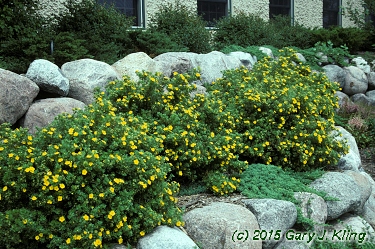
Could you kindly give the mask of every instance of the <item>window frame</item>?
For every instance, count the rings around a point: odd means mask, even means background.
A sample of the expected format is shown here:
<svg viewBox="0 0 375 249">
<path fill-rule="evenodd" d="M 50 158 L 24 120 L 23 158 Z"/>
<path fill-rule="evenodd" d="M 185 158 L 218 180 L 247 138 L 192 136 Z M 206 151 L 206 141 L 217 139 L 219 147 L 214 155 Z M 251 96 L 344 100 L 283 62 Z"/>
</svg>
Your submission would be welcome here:
<svg viewBox="0 0 375 249">
<path fill-rule="evenodd" d="M 230 0 L 197 0 L 197 12 L 199 16 L 200 16 L 204 19 L 202 14 L 204 14 L 204 12 L 203 11 L 199 11 L 199 4 L 202 3 L 221 3 L 225 4 L 224 9 L 224 15 L 223 15 L 217 19 L 224 17 L 231 16 L 231 7 L 232 1 Z M 206 23 L 206 28 L 213 29 L 215 29 L 215 24 L 216 22 L 208 20 L 206 21 L 205 19 Z M 217 21 L 219 20 L 215 20 Z"/>
<path fill-rule="evenodd" d="M 342 0 L 336 0 L 337 2 L 338 8 L 337 10 L 329 9 L 325 8 L 324 6 L 324 2 L 329 0 L 323 0 L 323 4 L 322 21 L 323 22 L 322 24 L 323 28 L 327 28 L 326 29 L 332 26 L 342 26 Z M 336 24 L 329 24 L 329 22 L 326 26 L 325 21 L 325 13 L 328 13 L 326 12 L 331 13 L 336 13 Z M 330 0 L 332 1 L 334 0 Z"/>
<path fill-rule="evenodd" d="M 271 9 L 278 8 L 280 8 L 284 9 L 288 8 L 288 14 L 285 14 L 288 16 L 293 20 L 294 11 L 293 13 L 294 7 L 294 1 L 292 0 L 286 0 L 288 1 L 288 5 L 282 4 L 275 4 L 270 2 L 273 0 L 270 0 L 269 3 L 269 19 L 273 19 L 275 15 L 286 15 L 281 13 L 275 14 L 271 12 Z"/>
<path fill-rule="evenodd" d="M 132 28 L 145 28 L 145 0 L 130 0 L 136 2 L 135 13 L 136 11 L 135 20 L 135 25 L 132 25 Z M 126 15 L 127 14 L 122 12 L 122 11 L 123 10 L 116 7 L 116 2 L 119 1 L 127 1 L 125 0 L 97 0 L 97 4 L 98 3 L 102 5 L 109 5 L 114 4 L 114 7 L 120 11 L 122 13 Z M 128 16 L 131 17 L 133 16 Z"/>
</svg>

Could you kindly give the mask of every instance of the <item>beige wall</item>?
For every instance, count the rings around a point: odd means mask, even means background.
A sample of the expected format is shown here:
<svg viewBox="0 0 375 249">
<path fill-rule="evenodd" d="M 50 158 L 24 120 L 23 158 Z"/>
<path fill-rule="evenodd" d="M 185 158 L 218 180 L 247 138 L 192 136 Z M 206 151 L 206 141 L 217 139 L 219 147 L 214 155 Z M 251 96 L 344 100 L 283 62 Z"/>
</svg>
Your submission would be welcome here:
<svg viewBox="0 0 375 249">
<path fill-rule="evenodd" d="M 269 1 L 261 0 L 250 0 L 252 1 L 246 0 L 232 0 L 232 14 L 234 15 L 237 13 L 242 12 L 250 14 L 254 14 L 259 16 L 265 20 L 268 20 L 269 16 Z"/>
<path fill-rule="evenodd" d="M 323 0 L 294 0 L 293 19 L 294 17 L 295 22 L 311 28 L 322 27 Z M 257 15 L 267 21 L 269 17 L 269 0 L 231 0 L 231 5 L 230 7 L 232 15 L 241 12 L 249 13 Z M 145 26 L 148 27 L 151 21 L 153 14 L 157 12 L 161 4 L 174 4 L 176 0 L 145 0 Z M 67 0 L 39 0 L 42 8 L 42 13 L 47 16 L 51 16 L 52 13 L 60 13 L 64 10 L 63 3 Z M 361 0 L 342 0 L 342 4 L 344 9 L 348 7 L 350 2 L 361 11 L 365 11 L 361 5 Z M 193 11 L 197 11 L 197 0 L 188 0 L 184 1 L 179 1 Z M 345 10 L 342 19 L 342 26 L 347 27 L 354 26 L 354 23 L 350 20 L 349 15 L 345 14 Z"/>
<path fill-rule="evenodd" d="M 356 9 L 360 11 L 360 13 L 364 13 L 364 9 L 362 5 L 362 1 L 360 0 L 342 0 L 343 11 L 342 20 L 342 27 L 351 27 L 355 26 L 354 22 L 351 20 L 349 15 L 344 12 L 346 12 L 345 9 L 349 7 L 351 5 Z"/>
<path fill-rule="evenodd" d="M 309 28 L 322 27 L 323 2 L 322 0 L 294 0 L 294 21 L 297 23 Z"/>
<path fill-rule="evenodd" d="M 149 0 L 145 0 L 145 7 L 146 11 L 145 12 L 146 16 L 145 17 L 146 21 L 146 25 L 144 26 L 148 27 L 150 25 L 153 14 L 157 12 L 162 5 L 167 5 L 171 4 L 174 5 L 176 1 L 174 0 L 165 0 L 161 1 Z M 181 3 L 182 4 L 187 7 L 193 11 L 197 11 L 197 1 L 195 0 L 189 0 L 187 1 L 180 1 Z"/>
</svg>

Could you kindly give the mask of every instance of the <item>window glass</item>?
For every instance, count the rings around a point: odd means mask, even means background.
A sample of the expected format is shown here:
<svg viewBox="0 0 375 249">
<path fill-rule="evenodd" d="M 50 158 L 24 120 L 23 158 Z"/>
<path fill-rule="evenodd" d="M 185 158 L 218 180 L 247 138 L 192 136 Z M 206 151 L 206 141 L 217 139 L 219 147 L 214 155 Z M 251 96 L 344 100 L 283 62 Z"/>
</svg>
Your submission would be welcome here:
<svg viewBox="0 0 375 249">
<path fill-rule="evenodd" d="M 100 4 L 107 5 L 112 5 L 120 12 L 130 17 L 134 17 L 134 26 L 141 26 L 140 18 L 141 12 L 140 7 L 141 1 L 137 0 L 98 0 L 99 5 Z"/>
<path fill-rule="evenodd" d="M 291 3 L 290 5 L 290 0 L 270 0 L 269 7 L 269 18 L 273 18 L 278 15 L 284 15 L 289 16 L 290 14 L 290 9 Z"/>
<path fill-rule="evenodd" d="M 338 0 L 323 0 L 323 27 L 326 28 L 330 27 L 331 26 L 338 26 L 339 24 L 339 17 L 340 1 Z"/>
<path fill-rule="evenodd" d="M 215 0 L 217 1 L 209 0 L 198 0 L 197 2 L 197 6 L 198 14 L 203 17 L 203 19 L 207 22 L 207 26 L 211 27 L 215 26 L 216 21 L 225 16 L 227 16 L 228 12 L 228 1 L 224 0 Z"/>
</svg>

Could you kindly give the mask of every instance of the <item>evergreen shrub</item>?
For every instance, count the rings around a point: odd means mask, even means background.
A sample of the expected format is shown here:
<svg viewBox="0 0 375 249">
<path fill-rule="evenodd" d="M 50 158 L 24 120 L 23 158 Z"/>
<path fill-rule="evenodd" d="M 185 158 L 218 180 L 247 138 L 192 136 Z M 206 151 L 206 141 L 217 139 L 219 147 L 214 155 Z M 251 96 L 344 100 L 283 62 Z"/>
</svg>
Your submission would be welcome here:
<svg viewBox="0 0 375 249">
<path fill-rule="evenodd" d="M 218 20 L 215 27 L 217 28 L 213 36 L 213 42 L 215 49 L 220 50 L 225 47 L 232 45 L 236 45 L 244 47 L 256 45 L 258 46 L 265 45 L 269 45 L 267 37 L 269 36 L 268 23 L 260 17 L 250 14 L 246 14 L 241 12 L 233 16 L 223 18 Z"/>
<path fill-rule="evenodd" d="M 57 23 L 53 28 L 54 35 L 58 37 L 60 33 L 71 33 L 71 37 L 85 41 L 79 46 L 83 46 L 88 52 L 87 54 L 92 56 L 97 60 L 112 64 L 122 58 L 126 55 L 134 51 L 129 35 L 127 31 L 131 28 L 133 21 L 132 19 L 121 13 L 112 6 L 105 6 L 101 5 L 95 1 L 87 0 L 79 1 L 69 0 L 65 2 L 66 11 L 54 17 Z M 63 44 L 69 42 L 69 40 L 62 40 L 62 44 L 59 43 L 59 38 L 55 43 L 56 49 L 67 46 L 74 47 L 74 41 L 67 45 Z M 80 53 L 74 55 L 74 50 L 70 51 L 63 51 L 72 55 L 66 55 L 67 58 L 72 57 L 78 57 L 85 56 Z"/>
<path fill-rule="evenodd" d="M 211 36 L 210 31 L 205 28 L 206 24 L 201 17 L 197 15 L 196 11 L 190 9 L 180 1 L 176 1 L 174 4 L 163 4 L 152 18 L 152 23 L 150 29 L 161 33 L 169 37 L 174 42 L 178 44 L 179 46 L 188 48 L 190 52 L 199 53 L 206 53 L 211 51 L 210 42 Z"/>
<path fill-rule="evenodd" d="M 35 0 L 22 0 L 8 1 L 0 0 L 0 42 L 1 68 L 9 70 L 18 73 L 22 73 L 26 72 L 29 65 L 33 60 L 41 58 L 49 58 L 49 51 L 50 41 L 49 30 L 46 25 L 46 21 L 38 12 L 38 2 Z"/>
</svg>

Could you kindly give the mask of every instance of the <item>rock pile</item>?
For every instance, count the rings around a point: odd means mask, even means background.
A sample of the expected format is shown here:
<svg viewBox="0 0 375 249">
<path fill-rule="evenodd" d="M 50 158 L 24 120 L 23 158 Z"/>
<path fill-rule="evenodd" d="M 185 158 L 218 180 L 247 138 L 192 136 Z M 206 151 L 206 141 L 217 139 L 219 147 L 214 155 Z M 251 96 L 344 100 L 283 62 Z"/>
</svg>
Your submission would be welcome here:
<svg viewBox="0 0 375 249">
<path fill-rule="evenodd" d="M 338 139 L 346 139 L 350 146 L 350 152 L 340 159 L 337 172 L 329 172 L 310 184 L 312 188 L 326 192 L 330 196 L 338 199 L 334 201 L 325 201 L 319 196 L 309 193 L 295 193 L 295 198 L 301 201 L 299 205 L 304 215 L 316 223 L 314 232 L 308 233 L 295 226 L 297 215 L 296 207 L 292 202 L 270 199 L 243 199 L 243 205 L 219 202 L 187 212 L 184 217 L 186 224 L 183 230 L 164 226 L 157 227 L 154 231 L 138 241 L 137 249 L 178 248 L 283 248 L 310 248 L 313 240 L 347 241 L 352 240 L 361 243 L 368 241 L 375 241 L 375 181 L 363 171 L 357 145 L 353 136 L 343 128 L 338 128 L 343 135 L 333 134 Z M 129 55 L 111 66 L 103 62 L 87 59 L 69 62 L 63 65 L 61 69 L 52 63 L 45 60 L 36 60 L 30 66 L 25 76 L 16 74 L 0 68 L 0 123 L 8 122 L 28 128 L 30 133 L 34 133 L 38 127 L 45 127 L 58 115 L 64 112 L 72 113 L 74 108 L 83 108 L 94 100 L 94 91 L 96 87 L 103 88 L 109 81 L 120 79 L 125 73 L 137 81 L 136 71 L 162 72 L 165 76 L 171 76 L 173 72 L 184 73 L 200 67 L 202 83 L 197 82 L 199 91 L 205 92 L 202 82 L 211 82 L 222 76 L 222 71 L 244 66 L 251 70 L 257 59 L 248 53 L 236 52 L 227 55 L 215 51 L 207 54 L 200 54 L 180 52 L 165 53 L 152 59 L 142 52 Z M 340 83 L 342 91 L 337 93 L 341 105 L 358 102 L 370 106 L 375 106 L 375 73 L 367 63 L 359 57 L 352 61 L 357 65 L 341 68 L 336 65 L 327 65 L 323 67 L 329 79 Z M 112 248 L 122 248 L 119 244 Z M 46 95 L 54 98 L 45 98 Z"/>
</svg>

